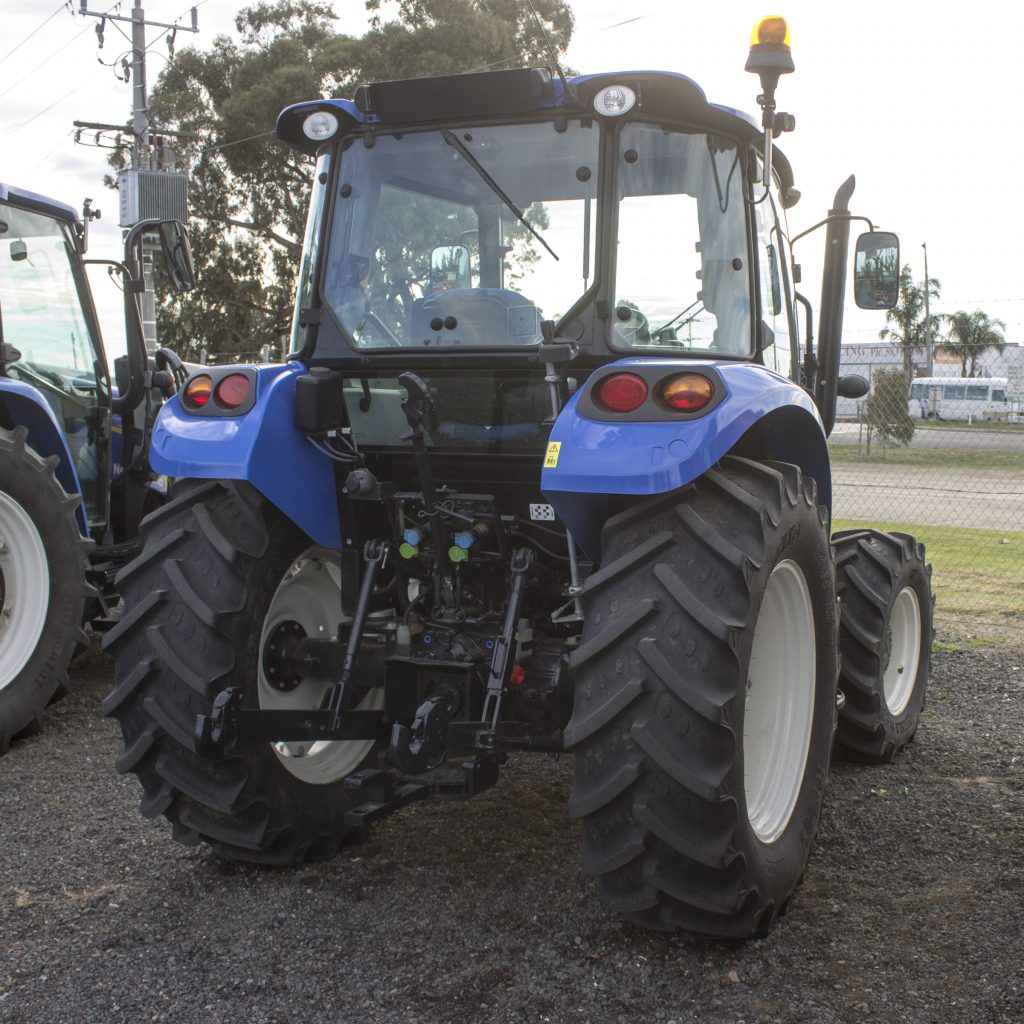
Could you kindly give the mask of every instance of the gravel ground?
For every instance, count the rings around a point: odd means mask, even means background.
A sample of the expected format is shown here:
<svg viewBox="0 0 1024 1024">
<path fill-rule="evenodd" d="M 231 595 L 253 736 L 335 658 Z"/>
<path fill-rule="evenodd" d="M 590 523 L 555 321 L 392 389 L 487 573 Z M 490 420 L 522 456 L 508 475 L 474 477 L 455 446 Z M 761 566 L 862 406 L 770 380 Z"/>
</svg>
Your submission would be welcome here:
<svg viewBox="0 0 1024 1024">
<path fill-rule="evenodd" d="M 917 741 L 890 767 L 837 764 L 813 859 L 790 911 L 766 940 L 739 945 L 645 933 L 605 915 L 577 864 L 579 834 L 563 813 L 573 772 L 570 758 L 524 757 L 511 761 L 499 786 L 468 804 L 418 805 L 378 827 L 370 841 L 328 864 L 286 871 L 221 864 L 204 850 L 178 847 L 164 821 L 145 821 L 137 812 L 137 783 L 112 771 L 120 740 L 97 706 L 111 683 L 111 666 L 101 659 L 77 671 L 78 691 L 53 710 L 44 734 L 21 742 L 0 763 L 0 1022 L 179 1022 L 578 1022 L 918 1022 L 1020 1024 L 1024 1018 L 1024 652 L 1003 646 L 940 651 L 935 658 L 931 697 Z"/>
</svg>

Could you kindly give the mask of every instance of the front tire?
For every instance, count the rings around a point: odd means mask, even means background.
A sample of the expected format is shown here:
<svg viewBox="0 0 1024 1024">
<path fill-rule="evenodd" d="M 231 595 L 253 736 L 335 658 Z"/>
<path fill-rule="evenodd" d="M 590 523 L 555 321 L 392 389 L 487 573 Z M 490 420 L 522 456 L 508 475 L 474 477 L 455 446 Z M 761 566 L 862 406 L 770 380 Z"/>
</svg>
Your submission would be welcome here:
<svg viewBox="0 0 1024 1024">
<path fill-rule="evenodd" d="M 43 710 L 67 680 L 67 669 L 81 631 L 84 604 L 88 589 L 85 580 L 86 546 L 75 514 L 81 503 L 78 495 L 69 495 L 55 477 L 56 457 L 44 460 L 26 443 L 27 432 L 23 426 L 10 432 L 0 426 L 0 755 L 6 752 L 13 737 L 37 731 Z"/>
<path fill-rule="evenodd" d="M 352 830 L 343 818 L 360 800 L 359 790 L 343 781 L 373 755 L 373 741 L 304 744 L 242 743 L 234 755 L 215 761 L 197 754 L 193 725 L 198 714 L 209 714 L 215 695 L 229 686 L 244 690 L 245 707 L 316 708 L 327 684 L 305 681 L 284 692 L 267 685 L 261 652 L 269 632 L 282 619 L 300 622 L 308 634 L 333 635 L 341 616 L 340 577 L 336 555 L 319 548 L 247 483 L 187 481 L 176 488 L 170 501 L 142 524 L 143 552 L 119 574 L 118 584 L 124 599 L 124 616 L 104 641 L 116 661 L 116 688 L 104 701 L 104 712 L 120 720 L 125 746 L 117 762 L 118 771 L 135 773 L 143 787 L 142 814 L 151 817 L 163 814 L 173 823 L 175 838 L 189 846 L 204 840 L 226 858 L 285 865 L 332 856 Z M 372 689 L 359 708 L 368 710 L 382 706 L 382 691 Z"/>
<path fill-rule="evenodd" d="M 838 623 L 826 510 L 818 508 L 814 483 L 792 465 L 729 457 L 681 492 L 647 501 L 611 518 L 604 527 L 602 567 L 587 580 L 583 597 L 586 616 L 581 644 L 573 659 L 576 701 L 565 739 L 576 749 L 577 767 L 569 813 L 583 821 L 583 867 L 596 878 L 603 905 L 646 927 L 736 938 L 764 934 L 787 904 L 806 866 L 822 805 L 835 722 Z"/>
<path fill-rule="evenodd" d="M 932 640 L 934 598 L 931 591 L 931 567 L 926 563 L 924 546 L 909 535 L 867 529 L 838 532 L 833 538 L 837 567 L 837 588 L 841 602 L 840 652 L 841 656 L 840 688 L 846 698 L 838 716 L 837 743 L 839 752 L 854 760 L 887 764 L 914 737 L 925 702 Z"/>
</svg>

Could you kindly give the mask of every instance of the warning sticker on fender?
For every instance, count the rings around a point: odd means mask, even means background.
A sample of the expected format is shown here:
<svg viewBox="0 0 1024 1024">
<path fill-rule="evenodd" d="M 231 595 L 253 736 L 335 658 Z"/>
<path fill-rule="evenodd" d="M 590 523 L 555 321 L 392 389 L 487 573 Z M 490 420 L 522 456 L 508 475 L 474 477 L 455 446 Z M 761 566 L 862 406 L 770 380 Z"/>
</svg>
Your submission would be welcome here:
<svg viewBox="0 0 1024 1024">
<path fill-rule="evenodd" d="M 556 468 L 558 464 L 561 442 L 549 442 L 544 461 L 544 468 Z"/>
</svg>

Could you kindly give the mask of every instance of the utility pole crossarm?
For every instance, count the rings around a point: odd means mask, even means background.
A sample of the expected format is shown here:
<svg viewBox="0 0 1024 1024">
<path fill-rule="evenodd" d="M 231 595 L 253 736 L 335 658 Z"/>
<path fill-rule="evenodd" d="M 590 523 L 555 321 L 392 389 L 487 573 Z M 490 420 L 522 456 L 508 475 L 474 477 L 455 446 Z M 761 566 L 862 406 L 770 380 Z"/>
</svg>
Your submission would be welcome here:
<svg viewBox="0 0 1024 1024">
<path fill-rule="evenodd" d="M 151 21 L 145 21 L 146 26 L 158 27 L 196 33 L 198 32 L 198 13 L 196 7 L 191 7 L 191 26 L 187 27 L 178 23 L 167 23 Z M 96 11 L 87 10 L 87 0 L 81 0 L 80 14 L 113 21 L 133 22 L 135 18 L 122 15 L 117 15 Z"/>
</svg>

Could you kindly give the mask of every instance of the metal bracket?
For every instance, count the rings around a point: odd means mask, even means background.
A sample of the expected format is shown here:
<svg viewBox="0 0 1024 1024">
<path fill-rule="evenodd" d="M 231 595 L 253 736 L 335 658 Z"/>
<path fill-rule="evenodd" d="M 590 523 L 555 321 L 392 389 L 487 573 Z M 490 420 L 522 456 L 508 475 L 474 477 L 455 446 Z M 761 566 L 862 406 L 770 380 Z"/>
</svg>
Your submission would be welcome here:
<svg viewBox="0 0 1024 1024">
<path fill-rule="evenodd" d="M 213 760 L 231 756 L 243 743 L 261 743 L 334 740 L 383 740 L 385 733 L 382 712 L 347 711 L 339 723 L 330 709 L 274 710 L 243 707 L 243 690 L 230 687 L 217 695 L 209 715 L 197 715 L 195 725 L 196 754 Z"/>
</svg>

